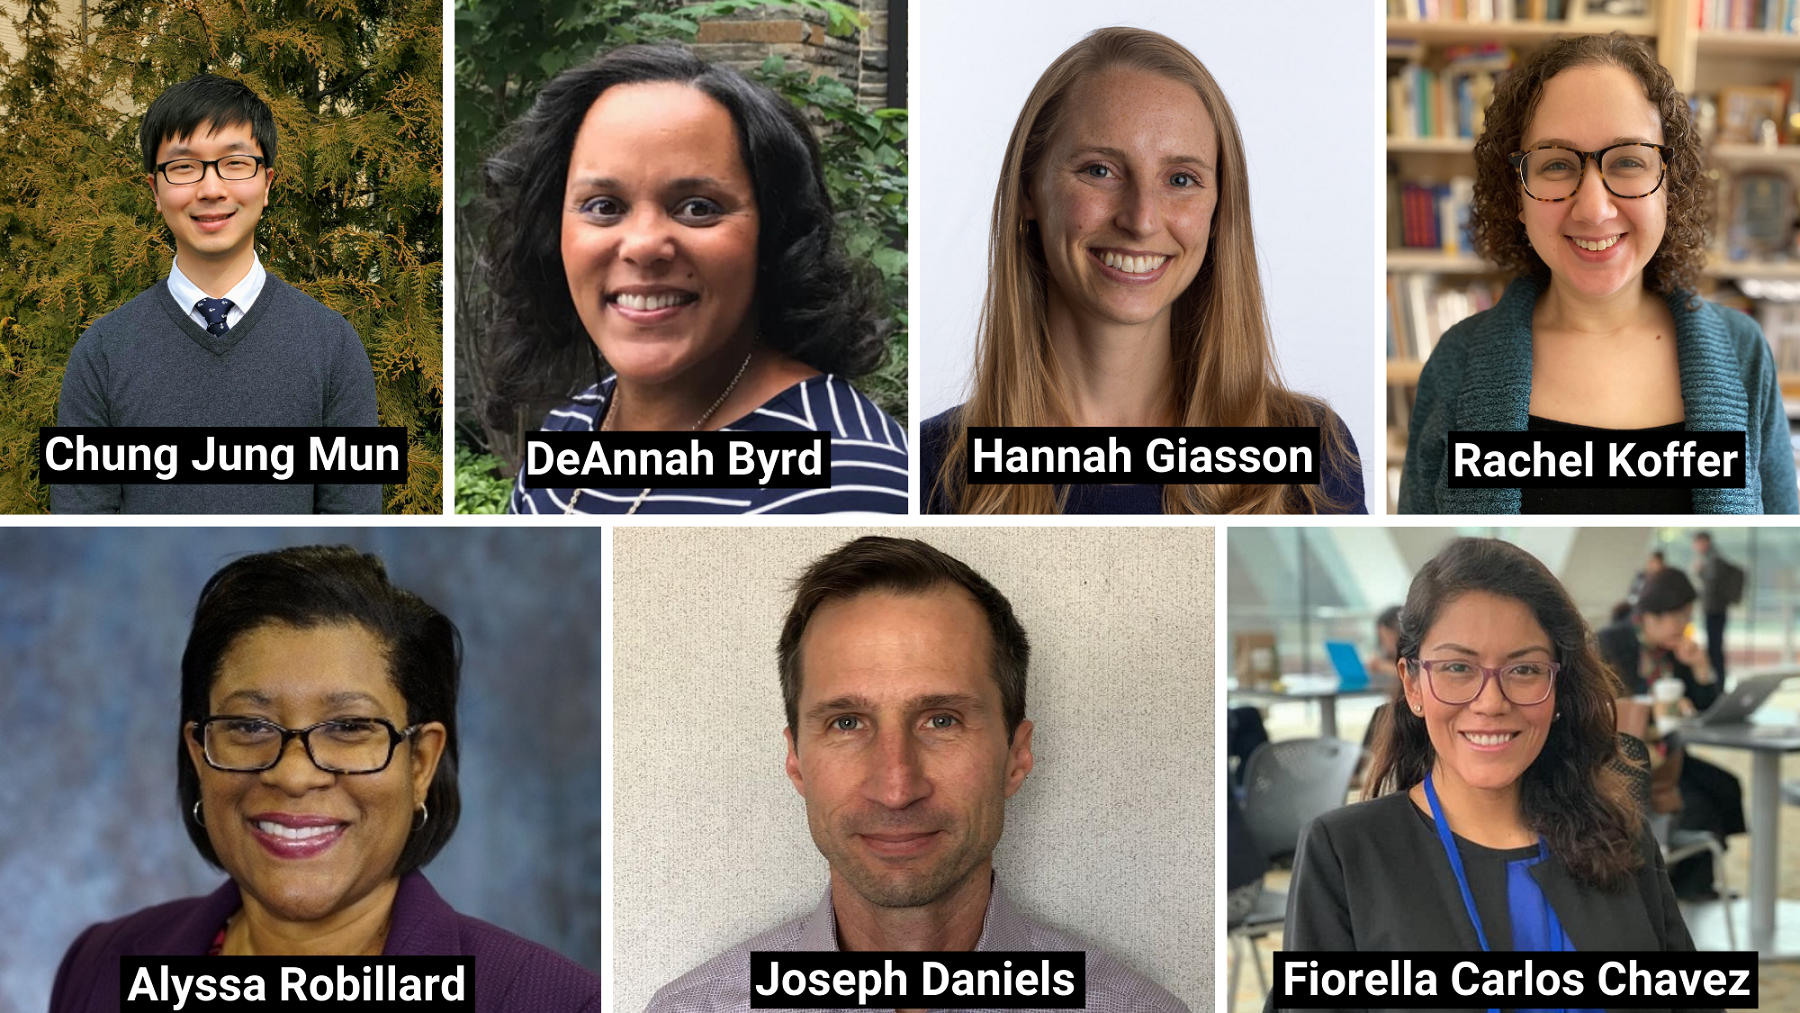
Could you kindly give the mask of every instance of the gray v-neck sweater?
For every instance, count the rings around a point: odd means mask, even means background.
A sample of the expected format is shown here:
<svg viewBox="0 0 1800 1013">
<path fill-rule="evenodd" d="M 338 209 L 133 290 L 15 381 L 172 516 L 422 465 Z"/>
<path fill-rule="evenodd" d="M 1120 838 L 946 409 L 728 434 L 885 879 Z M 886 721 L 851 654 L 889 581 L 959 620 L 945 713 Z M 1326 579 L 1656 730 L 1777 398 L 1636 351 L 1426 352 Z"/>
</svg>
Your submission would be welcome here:
<svg viewBox="0 0 1800 1013">
<path fill-rule="evenodd" d="M 95 322 L 76 343 L 65 375 L 58 410 L 58 426 L 152 427 L 366 427 L 378 425 L 374 376 L 360 337 L 342 316 L 271 275 L 249 311 L 223 336 L 211 335 L 174 301 L 165 279 Z M 380 513 L 382 488 L 377 484 L 325 485 L 122 485 L 53 485 L 51 506 L 56 513 Z"/>
</svg>

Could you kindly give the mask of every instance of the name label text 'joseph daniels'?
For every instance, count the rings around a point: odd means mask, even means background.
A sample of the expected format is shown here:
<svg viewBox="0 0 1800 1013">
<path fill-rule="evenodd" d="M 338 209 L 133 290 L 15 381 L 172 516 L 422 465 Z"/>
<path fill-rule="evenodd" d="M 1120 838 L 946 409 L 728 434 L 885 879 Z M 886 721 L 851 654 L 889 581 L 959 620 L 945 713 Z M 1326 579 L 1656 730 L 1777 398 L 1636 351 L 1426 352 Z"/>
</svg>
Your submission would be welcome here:
<svg viewBox="0 0 1800 1013">
<path fill-rule="evenodd" d="M 965 479 L 971 484 L 1225 484 L 1252 483 L 1319 484 L 1321 439 L 1318 427 L 1191 428 L 1187 427 L 970 427 L 965 457 Z"/>
</svg>

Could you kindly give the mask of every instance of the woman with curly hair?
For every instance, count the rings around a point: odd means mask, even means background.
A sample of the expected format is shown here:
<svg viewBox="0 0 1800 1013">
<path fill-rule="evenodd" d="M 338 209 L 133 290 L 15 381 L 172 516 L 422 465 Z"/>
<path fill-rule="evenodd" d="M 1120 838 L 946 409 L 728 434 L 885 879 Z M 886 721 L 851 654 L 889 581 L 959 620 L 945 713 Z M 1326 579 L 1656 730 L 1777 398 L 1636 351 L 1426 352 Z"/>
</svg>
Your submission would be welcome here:
<svg viewBox="0 0 1800 1013">
<path fill-rule="evenodd" d="M 1699 299 L 1694 290 L 1705 256 L 1708 204 L 1701 144 L 1685 97 L 1641 40 L 1617 33 L 1558 40 L 1505 78 L 1497 88 L 1475 149 L 1477 172 L 1470 226 L 1479 253 L 1516 276 L 1497 305 L 1447 330 L 1424 368 L 1414 408 L 1400 494 L 1402 513 L 1792 513 L 1800 509 L 1788 425 L 1769 346 L 1750 317 Z M 1596 440 L 1660 445 L 1684 432 L 1727 431 L 1746 433 L 1743 488 L 1587 489 L 1449 488 L 1446 483 L 1447 435 L 1460 430 L 1581 433 Z"/>
<path fill-rule="evenodd" d="M 1015 123 L 996 190 L 989 236 L 989 272 L 970 400 L 921 425 L 926 513 L 1365 513 L 1361 467 L 1348 429 L 1327 403 L 1285 388 L 1275 364 L 1251 227 L 1247 160 L 1236 120 L 1219 84 L 1192 53 L 1165 35 L 1115 26 L 1093 32 L 1059 56 L 1038 79 Z M 966 482 L 969 428 L 1043 426 L 1319 427 L 1321 435 L 1320 484 L 978 485 Z"/>
<path fill-rule="evenodd" d="M 583 373 L 594 381 L 548 415 L 543 428 L 582 431 L 830 431 L 832 441 L 830 489 L 533 489 L 520 482 L 510 502 L 514 513 L 812 513 L 846 511 L 907 511 L 907 445 L 903 428 L 845 381 L 878 366 L 885 332 L 872 309 L 868 285 L 837 244 L 818 146 L 803 116 L 785 100 L 728 68 L 706 63 L 677 46 L 628 46 L 553 79 L 484 167 L 493 221 L 483 259 L 496 305 L 487 417 L 496 428 L 513 429 L 524 406 L 567 399 Z"/>
<path fill-rule="evenodd" d="M 1295 859 L 1283 944 L 1292 951 L 1656 951 L 1694 949 L 1643 812 L 1614 766 L 1620 751 L 1613 706 L 1620 684 L 1595 651 L 1590 630 L 1560 582 L 1532 555 L 1502 540 L 1463 538 L 1451 542 L 1416 574 L 1401 611 L 1397 689 L 1364 782 L 1366 800 L 1322 815 L 1303 832 Z"/>
</svg>

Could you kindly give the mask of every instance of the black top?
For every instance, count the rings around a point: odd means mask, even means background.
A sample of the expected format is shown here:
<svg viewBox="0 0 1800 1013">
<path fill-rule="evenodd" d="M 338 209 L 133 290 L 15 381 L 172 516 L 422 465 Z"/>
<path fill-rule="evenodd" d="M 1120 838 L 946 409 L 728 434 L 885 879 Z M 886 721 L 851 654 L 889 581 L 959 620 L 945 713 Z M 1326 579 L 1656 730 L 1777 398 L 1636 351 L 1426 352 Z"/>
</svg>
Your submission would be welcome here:
<svg viewBox="0 0 1800 1013">
<path fill-rule="evenodd" d="M 1301 835 L 1290 886 L 1284 940 L 1288 951 L 1359 951 L 1477 950 L 1481 949 L 1452 870 L 1431 821 L 1423 817 L 1406 792 L 1400 792 L 1333 810 L 1313 821 Z M 1603 891 L 1580 883 L 1553 853 L 1530 870 L 1577 951 L 1689 951 L 1694 948 L 1669 883 L 1659 849 L 1646 828 L 1634 843 L 1644 863 L 1630 884 L 1617 891 Z M 1500 915 L 1488 915 L 1495 905 L 1505 906 L 1503 878 L 1498 900 L 1476 901 L 1492 946 L 1510 945 L 1511 925 L 1497 932 Z"/>
<path fill-rule="evenodd" d="M 1694 514 L 1691 490 L 1687 488 L 1620 489 L 1616 488 L 1521 488 L 1521 514 Z M 1641 429 L 1623 430 L 1605 429 L 1571 424 L 1529 415 L 1527 431 L 1584 434 L 1598 440 L 1621 440 L 1653 444 L 1661 437 L 1677 436 L 1685 432 L 1685 423 Z"/>
<path fill-rule="evenodd" d="M 1066 494 L 1062 514 L 1163 514 L 1163 485 L 1153 484 L 1079 484 L 1056 487 Z M 958 427 L 957 414 L 963 406 L 955 407 L 921 423 L 919 443 L 921 454 L 920 488 L 924 514 L 952 514 L 951 498 L 939 485 L 938 474 Z M 1317 424 L 1334 428 L 1350 451 L 1349 460 L 1326 457 L 1321 462 L 1321 479 L 1330 501 L 1344 507 L 1336 513 L 1367 514 L 1361 467 L 1352 435 L 1340 417 L 1326 408 L 1328 417 Z M 1290 508 L 1290 512 L 1301 512 L 1304 504 Z"/>
<path fill-rule="evenodd" d="M 1496 849 L 1487 847 L 1452 834 L 1463 863 L 1476 908 L 1482 920 L 1482 928 L 1492 952 L 1510 952 L 1513 948 L 1513 941 L 1508 890 L 1508 864 L 1518 860 L 1535 858 L 1539 852 L 1536 846 L 1511 849 Z M 1413 811 L 1435 838 L 1436 832 L 1435 820 L 1414 806 Z"/>
</svg>

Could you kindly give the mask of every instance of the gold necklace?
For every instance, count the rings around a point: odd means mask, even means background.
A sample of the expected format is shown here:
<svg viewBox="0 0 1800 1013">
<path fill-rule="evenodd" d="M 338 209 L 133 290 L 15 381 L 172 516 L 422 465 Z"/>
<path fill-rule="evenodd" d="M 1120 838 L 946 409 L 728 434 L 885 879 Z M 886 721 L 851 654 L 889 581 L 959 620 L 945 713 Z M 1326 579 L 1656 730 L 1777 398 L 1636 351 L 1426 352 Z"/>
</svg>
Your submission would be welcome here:
<svg viewBox="0 0 1800 1013">
<path fill-rule="evenodd" d="M 755 351 L 754 346 L 748 353 L 726 388 L 692 427 L 690 431 L 698 431 L 713 415 L 735 389 L 748 367 Z M 618 387 L 615 381 L 614 394 L 606 406 L 606 413 L 601 425 L 600 432 L 612 431 L 614 416 L 613 412 L 618 394 Z M 646 487 L 637 496 L 625 514 L 634 515 L 646 500 L 653 487 Z M 584 489 L 576 489 L 564 510 L 565 515 L 576 514 L 576 505 Z"/>
</svg>

